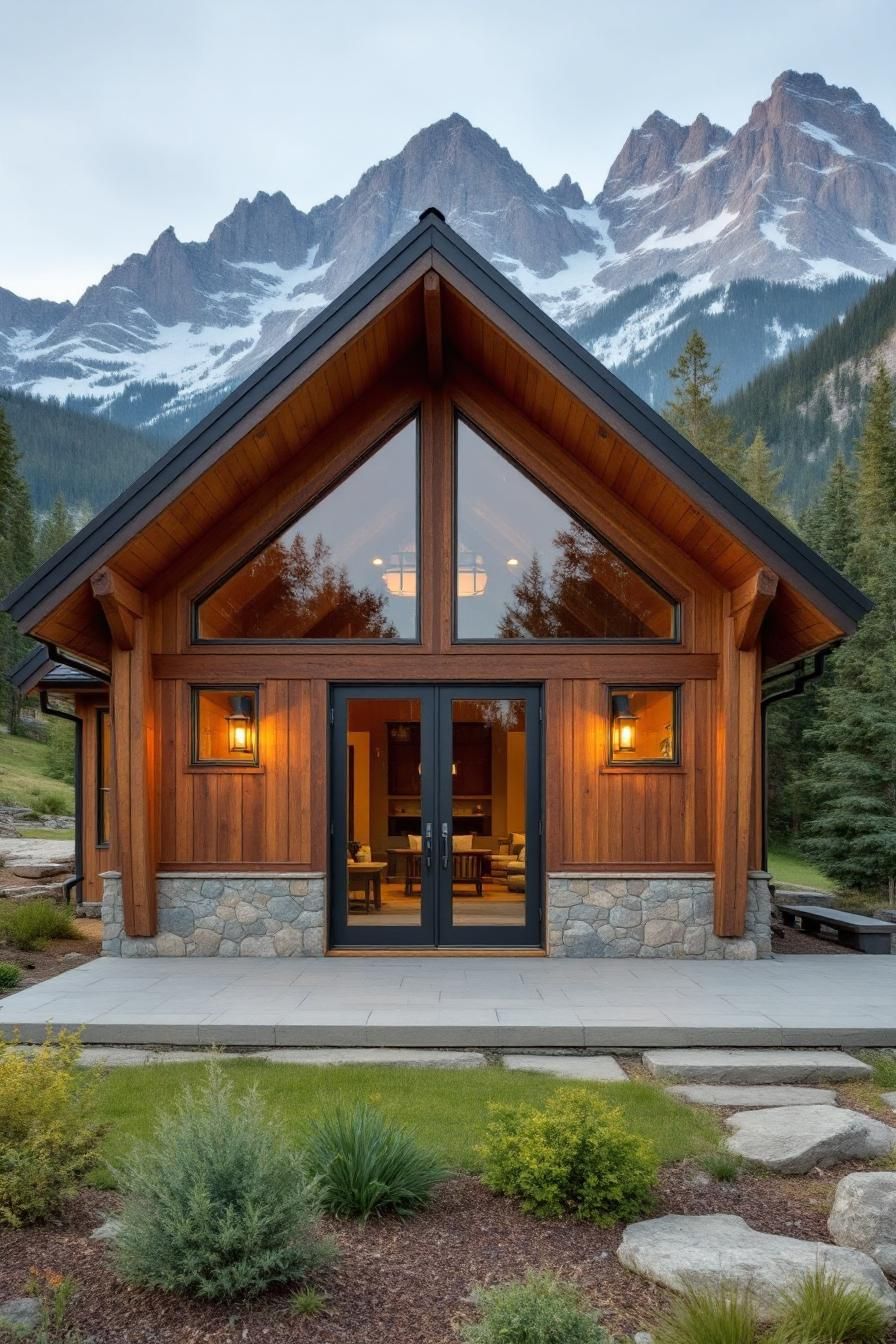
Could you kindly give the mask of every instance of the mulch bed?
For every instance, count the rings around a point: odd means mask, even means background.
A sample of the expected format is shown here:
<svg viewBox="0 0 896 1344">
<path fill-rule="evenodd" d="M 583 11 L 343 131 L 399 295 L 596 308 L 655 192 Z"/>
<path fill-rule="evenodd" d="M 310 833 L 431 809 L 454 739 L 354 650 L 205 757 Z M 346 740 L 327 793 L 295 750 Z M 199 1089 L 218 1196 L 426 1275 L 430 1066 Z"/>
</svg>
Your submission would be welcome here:
<svg viewBox="0 0 896 1344">
<path fill-rule="evenodd" d="M 835 933 L 822 933 L 816 936 L 806 934 L 798 930 L 780 925 L 774 925 L 772 935 L 772 950 L 773 954 L 806 955 L 832 954 L 837 955 L 864 955 L 850 948 L 843 946 L 837 942 Z"/>
<path fill-rule="evenodd" d="M 16 965 L 24 972 L 17 991 L 47 980 L 89 960 L 98 957 L 101 951 L 102 929 L 100 920 L 78 920 L 78 928 L 84 932 L 82 938 L 53 940 L 44 949 L 37 951 L 21 951 L 0 939 L 0 962 Z M 68 954 L 75 954 L 78 959 L 65 959 Z M 6 996 L 0 992 L 0 999 Z"/>
<path fill-rule="evenodd" d="M 78 1286 L 69 1322 L 98 1344 L 286 1344 L 451 1344 L 457 1340 L 452 1323 L 474 1314 L 469 1295 L 474 1286 L 520 1277 L 530 1268 L 550 1270 L 580 1283 L 610 1330 L 621 1334 L 645 1328 L 669 1295 L 622 1268 L 615 1256 L 622 1229 L 603 1230 L 570 1220 L 540 1221 L 522 1214 L 512 1201 L 489 1193 L 473 1176 L 448 1181 L 428 1211 L 405 1222 L 390 1218 L 362 1225 L 328 1221 L 326 1230 L 339 1245 L 339 1261 L 318 1282 L 329 1298 L 325 1315 L 300 1319 L 290 1313 L 287 1292 L 270 1293 L 255 1303 L 214 1306 L 121 1285 L 111 1266 L 108 1244 L 91 1240 L 90 1233 L 116 1205 L 115 1194 L 87 1190 L 73 1200 L 59 1223 L 20 1231 L 0 1230 L 0 1300 L 20 1293 L 31 1269 L 72 1274 Z M 787 1179 L 747 1175 L 734 1184 L 716 1183 L 687 1163 L 663 1171 L 655 1213 L 737 1213 L 756 1229 L 827 1242 L 826 1219 L 835 1183 L 828 1175 Z"/>
</svg>

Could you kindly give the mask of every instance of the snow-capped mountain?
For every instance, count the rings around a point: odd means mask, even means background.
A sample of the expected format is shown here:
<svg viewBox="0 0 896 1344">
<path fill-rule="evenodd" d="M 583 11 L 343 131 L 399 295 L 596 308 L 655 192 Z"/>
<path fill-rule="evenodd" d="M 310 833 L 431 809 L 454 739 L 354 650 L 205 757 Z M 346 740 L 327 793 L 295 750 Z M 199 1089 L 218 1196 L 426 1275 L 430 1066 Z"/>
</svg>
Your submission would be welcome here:
<svg viewBox="0 0 896 1344">
<path fill-rule="evenodd" d="M 685 127 L 656 111 L 626 140 L 599 195 L 590 203 L 568 174 L 546 191 L 487 134 L 456 114 L 417 133 L 399 154 L 368 169 L 353 190 L 302 213 L 281 192 L 240 201 L 204 242 L 181 242 L 169 227 L 144 254 L 133 253 L 72 305 L 21 299 L 0 288 L 0 384 L 104 411 L 128 423 L 180 429 L 272 353 L 408 229 L 425 206 L 436 203 L 457 230 L 597 354 L 648 395 L 662 396 L 657 379 L 690 324 L 714 325 L 721 348 L 732 347 L 726 382 L 729 389 L 843 312 L 871 280 L 896 267 L 896 131 L 853 90 L 832 87 L 819 75 L 787 71 L 734 134 L 701 116 Z"/>
</svg>

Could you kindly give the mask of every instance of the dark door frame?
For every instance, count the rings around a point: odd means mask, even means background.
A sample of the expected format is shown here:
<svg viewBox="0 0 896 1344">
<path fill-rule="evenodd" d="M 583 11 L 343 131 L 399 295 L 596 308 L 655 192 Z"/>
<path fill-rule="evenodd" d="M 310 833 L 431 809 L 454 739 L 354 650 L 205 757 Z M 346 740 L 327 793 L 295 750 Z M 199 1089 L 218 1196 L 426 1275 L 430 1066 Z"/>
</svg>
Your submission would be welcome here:
<svg viewBox="0 0 896 1344">
<path fill-rule="evenodd" d="M 329 788 L 328 810 L 329 844 L 328 902 L 329 906 L 329 947 L 334 950 L 397 949 L 415 948 L 451 951 L 465 947 L 483 947 L 532 949 L 543 947 L 545 880 L 543 854 L 544 778 L 543 688 L 541 684 L 489 682 L 432 682 L 334 683 L 330 685 Z M 421 726 L 421 821 L 424 835 L 428 821 L 432 827 L 432 843 L 428 859 L 425 842 L 422 866 L 420 926 L 366 926 L 347 922 L 345 862 L 349 819 L 346 811 L 348 706 L 350 699 L 385 699 L 420 700 Z M 452 925 L 450 858 L 452 851 L 452 699 L 514 699 L 526 701 L 526 917 L 523 925 Z M 447 836 L 441 834 L 442 822 L 447 822 Z"/>
</svg>

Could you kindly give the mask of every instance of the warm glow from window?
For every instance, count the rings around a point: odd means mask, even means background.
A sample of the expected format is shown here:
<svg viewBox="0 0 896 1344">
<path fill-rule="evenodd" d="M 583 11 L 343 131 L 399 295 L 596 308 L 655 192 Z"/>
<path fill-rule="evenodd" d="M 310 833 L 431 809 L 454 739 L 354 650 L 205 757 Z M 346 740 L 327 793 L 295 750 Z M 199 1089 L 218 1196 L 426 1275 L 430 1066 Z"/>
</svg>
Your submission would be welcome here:
<svg viewBox="0 0 896 1344">
<path fill-rule="evenodd" d="M 645 763 L 676 764 L 679 759 L 678 694 L 676 688 L 647 688 L 615 687 L 610 690 L 610 761 L 617 764 Z"/>
<path fill-rule="evenodd" d="M 193 764 L 206 763 L 252 765 L 257 763 L 257 693 L 255 689 L 242 687 L 222 688 L 192 688 L 193 745 Z"/>
</svg>

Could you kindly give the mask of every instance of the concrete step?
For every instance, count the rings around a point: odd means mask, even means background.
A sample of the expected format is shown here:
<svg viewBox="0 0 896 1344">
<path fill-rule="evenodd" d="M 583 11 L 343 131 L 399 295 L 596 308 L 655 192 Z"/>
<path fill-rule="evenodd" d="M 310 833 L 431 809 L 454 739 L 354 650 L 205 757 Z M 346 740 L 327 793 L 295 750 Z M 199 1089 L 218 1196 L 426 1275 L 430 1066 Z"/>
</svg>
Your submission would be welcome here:
<svg viewBox="0 0 896 1344">
<path fill-rule="evenodd" d="M 785 1085 L 739 1085 L 685 1084 L 671 1086 L 664 1089 L 672 1096 L 695 1105 L 742 1109 L 824 1104 L 837 1105 L 837 1094 L 831 1089 Z"/>
<path fill-rule="evenodd" d="M 203 1063 L 215 1060 L 226 1062 L 237 1058 L 267 1061 L 272 1063 L 317 1066 L 342 1065 L 385 1065 L 430 1068 L 466 1069 L 483 1067 L 486 1062 L 484 1055 L 477 1051 L 373 1048 L 277 1048 L 226 1055 L 214 1050 L 159 1050 L 88 1046 L 83 1048 L 78 1061 L 81 1065 L 107 1068 L 163 1064 Z"/>
<path fill-rule="evenodd" d="M 629 1082 L 628 1077 L 613 1056 L 578 1056 L 510 1054 L 503 1057 L 504 1067 L 512 1071 L 532 1071 L 570 1079 L 599 1082 Z"/>
<path fill-rule="evenodd" d="M 822 1081 L 842 1081 L 869 1078 L 872 1073 L 870 1066 L 843 1052 L 828 1050 L 778 1050 L 758 1049 L 664 1049 L 644 1052 L 643 1061 L 648 1070 L 659 1078 L 676 1078 L 682 1082 L 725 1084 L 799 1083 Z"/>
</svg>

